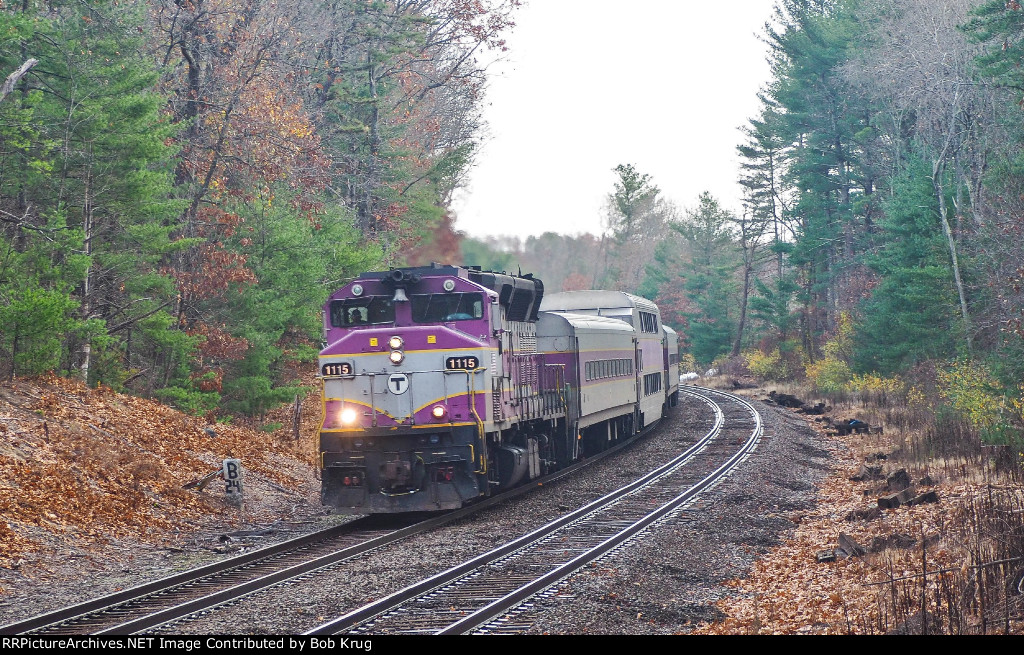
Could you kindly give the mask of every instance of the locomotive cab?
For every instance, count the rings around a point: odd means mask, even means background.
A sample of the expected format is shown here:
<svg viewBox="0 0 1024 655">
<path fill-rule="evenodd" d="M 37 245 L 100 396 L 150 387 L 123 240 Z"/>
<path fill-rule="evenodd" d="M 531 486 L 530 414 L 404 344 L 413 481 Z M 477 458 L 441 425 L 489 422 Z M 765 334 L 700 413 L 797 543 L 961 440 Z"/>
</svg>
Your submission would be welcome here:
<svg viewBox="0 0 1024 655">
<path fill-rule="evenodd" d="M 324 391 L 324 420 L 319 434 L 324 504 L 361 513 L 452 509 L 518 479 L 529 450 L 502 449 L 492 436 L 516 425 L 506 414 L 517 398 L 509 383 L 498 382 L 507 371 L 505 354 L 523 345 L 509 335 L 524 331 L 510 329 L 509 316 L 535 317 L 543 287 L 539 281 L 464 268 L 437 265 L 365 274 L 330 297 L 324 307 L 324 347 L 319 358 Z"/>
</svg>

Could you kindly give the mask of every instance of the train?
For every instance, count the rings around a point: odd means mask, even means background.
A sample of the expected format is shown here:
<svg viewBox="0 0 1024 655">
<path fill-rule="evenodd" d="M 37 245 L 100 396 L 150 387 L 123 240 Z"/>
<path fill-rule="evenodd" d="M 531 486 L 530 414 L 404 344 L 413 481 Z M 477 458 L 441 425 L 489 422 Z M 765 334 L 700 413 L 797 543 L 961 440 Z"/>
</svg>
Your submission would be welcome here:
<svg viewBox="0 0 1024 655">
<path fill-rule="evenodd" d="M 542 281 L 529 274 L 483 271 L 480 267 L 435 264 L 364 273 L 331 295 L 323 306 L 323 347 L 318 358 L 323 394 L 323 417 L 318 444 L 323 504 L 340 513 L 369 514 L 452 510 L 556 471 L 632 436 L 662 418 L 679 400 L 678 335 L 662 322 L 657 305 L 646 299 L 619 291 L 597 290 L 546 294 Z"/>
</svg>

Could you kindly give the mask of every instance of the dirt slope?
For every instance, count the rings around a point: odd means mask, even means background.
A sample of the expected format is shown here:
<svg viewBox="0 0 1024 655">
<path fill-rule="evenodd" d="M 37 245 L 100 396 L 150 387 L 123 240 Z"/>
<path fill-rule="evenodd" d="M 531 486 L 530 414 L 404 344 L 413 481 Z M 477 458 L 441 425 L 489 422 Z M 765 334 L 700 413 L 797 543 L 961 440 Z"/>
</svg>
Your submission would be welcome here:
<svg viewBox="0 0 1024 655">
<path fill-rule="evenodd" d="M 205 527 L 262 524 L 320 513 L 312 438 L 319 409 L 308 408 L 304 414 L 304 437 L 297 443 L 290 433 L 291 419 L 278 419 L 289 426 L 275 434 L 233 425 L 210 424 L 151 401 L 119 394 L 105 388 L 90 389 L 77 382 L 51 376 L 0 384 L 0 568 L 24 571 L 42 567 L 71 553 L 96 552 L 113 539 L 170 545 Z M 240 507 L 227 501 L 219 477 L 202 490 L 183 488 L 221 466 L 225 457 L 242 459 L 246 500 Z"/>
</svg>

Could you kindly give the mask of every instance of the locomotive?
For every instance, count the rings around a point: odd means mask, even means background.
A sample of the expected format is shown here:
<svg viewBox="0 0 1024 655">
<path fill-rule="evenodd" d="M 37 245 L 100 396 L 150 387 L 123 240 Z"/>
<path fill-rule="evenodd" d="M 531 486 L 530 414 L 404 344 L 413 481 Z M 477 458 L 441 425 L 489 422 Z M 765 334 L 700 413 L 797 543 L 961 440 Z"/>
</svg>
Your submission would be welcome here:
<svg viewBox="0 0 1024 655">
<path fill-rule="evenodd" d="M 663 325 L 655 303 L 618 291 L 579 291 L 546 295 L 540 279 L 467 267 L 434 265 L 365 273 L 330 296 L 323 308 L 324 346 L 319 358 L 324 416 L 319 438 L 323 504 L 342 512 L 365 514 L 454 509 L 564 467 L 632 435 L 661 418 L 678 400 L 677 334 Z"/>
</svg>

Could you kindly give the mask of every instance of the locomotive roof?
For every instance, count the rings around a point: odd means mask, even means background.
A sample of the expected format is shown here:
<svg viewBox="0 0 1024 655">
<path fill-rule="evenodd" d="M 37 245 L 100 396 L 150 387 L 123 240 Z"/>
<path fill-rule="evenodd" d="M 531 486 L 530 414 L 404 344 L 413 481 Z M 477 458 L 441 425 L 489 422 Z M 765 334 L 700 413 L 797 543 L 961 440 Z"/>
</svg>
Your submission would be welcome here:
<svg viewBox="0 0 1024 655">
<path fill-rule="evenodd" d="M 357 279 L 369 280 L 374 279 L 382 279 L 389 276 L 395 271 L 403 271 L 410 276 L 414 275 L 425 276 L 451 276 L 474 280 L 478 282 L 481 277 L 492 275 L 537 281 L 531 273 L 519 274 L 491 271 L 484 271 L 480 266 L 440 264 L 435 262 L 425 266 L 405 267 L 393 267 L 387 271 L 366 271 L 360 274 Z"/>
<path fill-rule="evenodd" d="M 455 277 L 463 279 L 498 296 L 498 303 L 507 310 L 508 321 L 536 322 L 544 292 L 543 282 L 531 274 L 513 274 L 484 271 L 478 266 L 455 266 L 433 263 L 428 266 L 392 268 L 388 271 L 376 271 L 364 272 L 355 280 L 333 294 L 331 298 L 343 295 L 353 282 L 368 283 L 379 283 L 392 292 L 398 288 L 417 293 L 425 293 L 416 289 L 430 289 L 440 277 Z"/>
<path fill-rule="evenodd" d="M 616 309 L 642 309 L 646 311 L 657 312 L 657 306 L 647 299 L 621 291 L 605 290 L 584 290 L 582 291 L 573 291 L 550 294 L 544 297 L 541 306 L 541 311 L 562 311 Z"/>
</svg>

